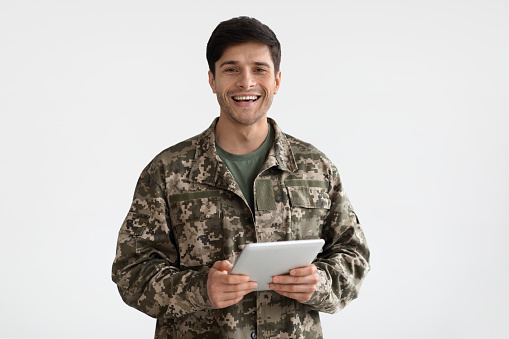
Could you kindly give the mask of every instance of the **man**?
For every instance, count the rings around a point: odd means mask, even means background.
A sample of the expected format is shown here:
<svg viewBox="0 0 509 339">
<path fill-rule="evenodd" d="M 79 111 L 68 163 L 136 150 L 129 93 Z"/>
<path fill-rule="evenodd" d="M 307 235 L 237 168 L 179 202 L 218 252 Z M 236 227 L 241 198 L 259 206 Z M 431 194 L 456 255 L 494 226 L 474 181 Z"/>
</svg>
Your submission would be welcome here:
<svg viewBox="0 0 509 339">
<path fill-rule="evenodd" d="M 326 157 L 312 146 L 283 133 L 267 113 L 281 83 L 280 60 L 280 45 L 272 30 L 255 19 L 240 17 L 220 23 L 211 36 L 207 46 L 207 58 L 209 65 L 209 83 L 219 102 L 220 115 L 207 130 L 162 152 L 143 170 L 137 185 L 132 205 L 119 233 L 117 253 L 113 266 L 113 279 L 126 303 L 157 319 L 156 338 L 320 338 L 322 334 L 318 311 L 334 313 L 356 297 L 362 281 L 369 268 L 369 252 L 357 218 L 342 188 L 337 169 Z M 325 246 L 312 265 L 293 269 L 289 275 L 274 276 L 270 291 L 252 292 L 257 285 L 245 275 L 229 275 L 232 265 L 246 243 L 307 239 L 324 238 Z"/>
</svg>

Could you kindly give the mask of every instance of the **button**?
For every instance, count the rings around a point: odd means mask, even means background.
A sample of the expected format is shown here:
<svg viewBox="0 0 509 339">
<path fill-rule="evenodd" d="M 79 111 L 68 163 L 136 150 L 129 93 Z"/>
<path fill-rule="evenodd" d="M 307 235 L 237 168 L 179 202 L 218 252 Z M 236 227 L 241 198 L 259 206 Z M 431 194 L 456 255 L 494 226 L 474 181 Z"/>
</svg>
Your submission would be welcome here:
<svg viewBox="0 0 509 339">
<path fill-rule="evenodd" d="M 252 339 L 256 339 L 257 337 L 256 333 L 254 331 L 253 333 L 252 331 L 251 336 Z"/>
</svg>

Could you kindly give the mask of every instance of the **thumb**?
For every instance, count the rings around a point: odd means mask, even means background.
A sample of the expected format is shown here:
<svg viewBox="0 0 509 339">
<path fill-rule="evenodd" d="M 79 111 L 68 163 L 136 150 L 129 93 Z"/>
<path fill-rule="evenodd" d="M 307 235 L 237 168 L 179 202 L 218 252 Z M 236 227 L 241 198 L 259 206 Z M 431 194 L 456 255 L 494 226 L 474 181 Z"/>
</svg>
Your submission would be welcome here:
<svg viewBox="0 0 509 339">
<path fill-rule="evenodd" d="M 213 268 L 217 269 L 217 270 L 229 272 L 232 268 L 233 266 L 228 260 L 225 260 L 221 261 L 216 261 L 213 266 Z"/>
</svg>

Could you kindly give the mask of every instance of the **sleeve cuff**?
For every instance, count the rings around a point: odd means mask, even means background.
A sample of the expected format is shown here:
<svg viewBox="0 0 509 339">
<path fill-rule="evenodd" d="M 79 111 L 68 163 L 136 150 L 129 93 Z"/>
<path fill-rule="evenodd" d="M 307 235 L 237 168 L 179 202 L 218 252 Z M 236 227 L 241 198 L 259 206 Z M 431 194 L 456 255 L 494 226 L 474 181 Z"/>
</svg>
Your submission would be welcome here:
<svg viewBox="0 0 509 339">
<path fill-rule="evenodd" d="M 318 282 L 316 286 L 316 290 L 308 301 L 303 304 L 312 306 L 316 306 L 321 305 L 324 299 L 326 299 L 330 292 L 330 282 L 328 281 L 326 272 L 318 268 L 317 272 L 318 278 Z"/>
<path fill-rule="evenodd" d="M 195 273 L 189 281 L 188 284 L 189 288 L 188 289 L 189 302 L 198 310 L 212 308 L 212 306 L 208 295 L 207 288 L 207 284 L 209 268 L 207 267 Z"/>
</svg>

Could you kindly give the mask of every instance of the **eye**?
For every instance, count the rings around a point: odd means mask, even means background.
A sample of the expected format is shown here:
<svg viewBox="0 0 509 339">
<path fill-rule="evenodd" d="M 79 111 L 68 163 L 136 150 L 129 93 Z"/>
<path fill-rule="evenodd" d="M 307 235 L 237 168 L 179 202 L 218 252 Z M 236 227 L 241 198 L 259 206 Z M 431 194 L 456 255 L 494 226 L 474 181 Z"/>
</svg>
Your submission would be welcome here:
<svg viewBox="0 0 509 339">
<path fill-rule="evenodd" d="M 229 73 L 236 72 L 236 69 L 234 68 L 226 68 L 224 71 Z"/>
<path fill-rule="evenodd" d="M 256 70 L 254 71 L 259 72 L 263 72 L 267 71 L 263 68 L 256 68 Z"/>
</svg>

